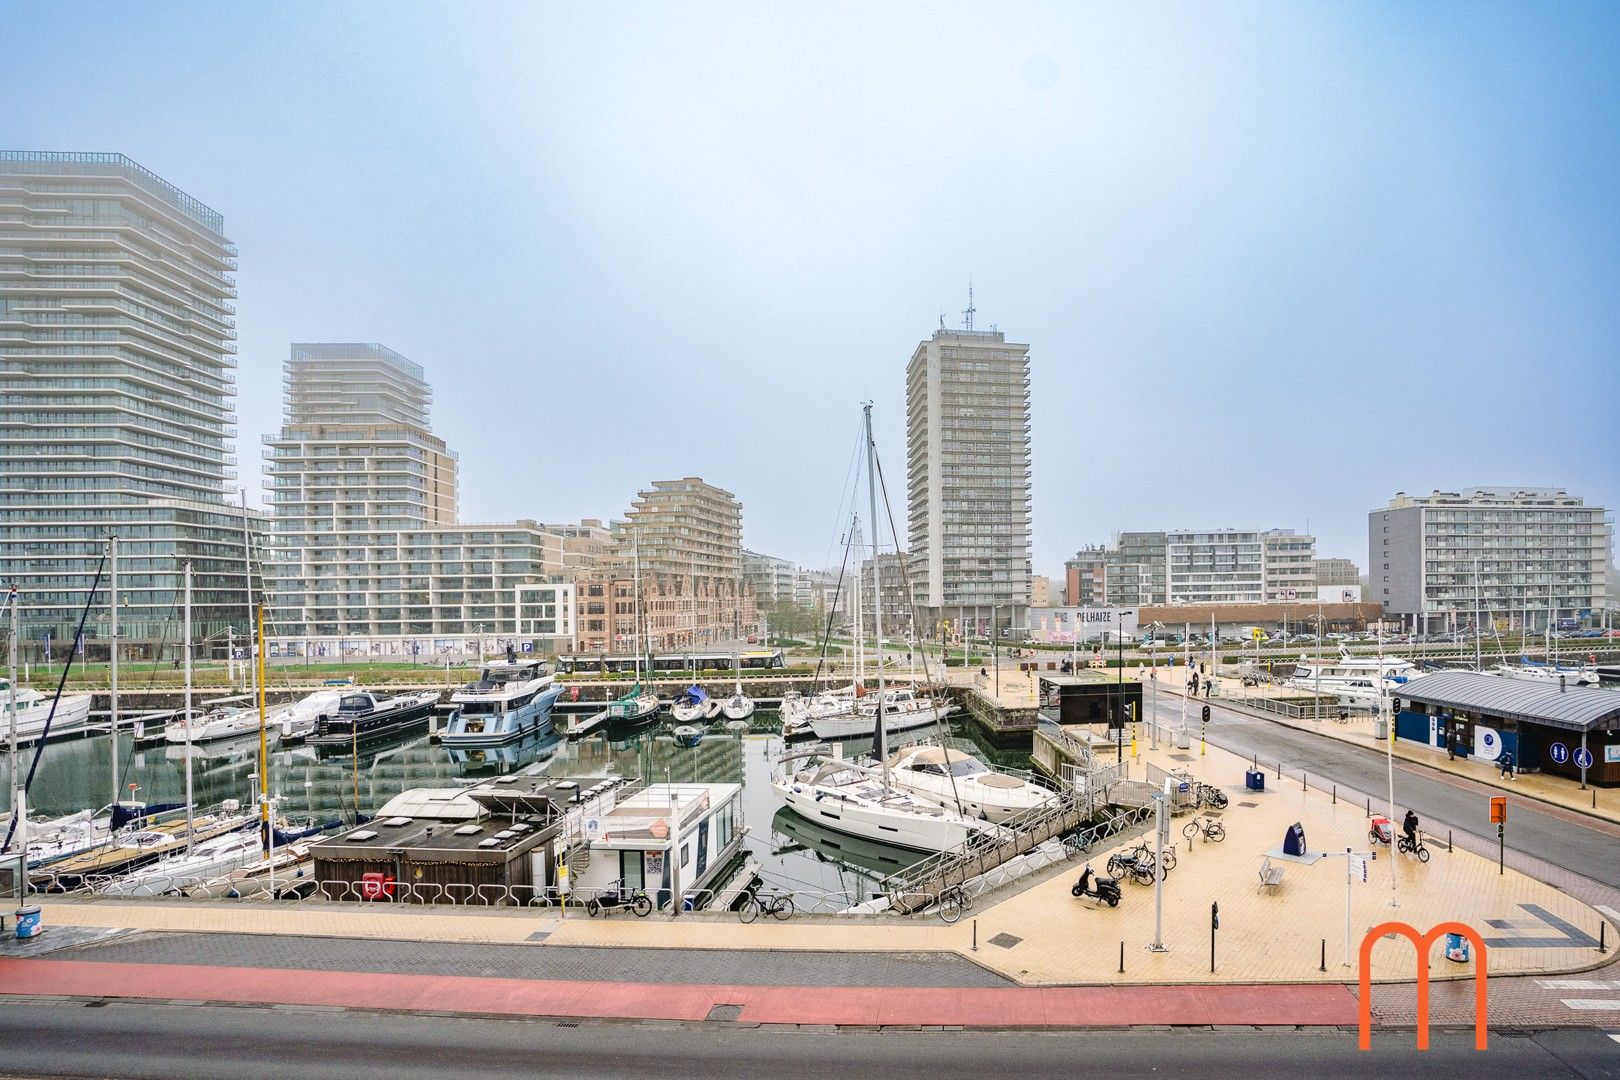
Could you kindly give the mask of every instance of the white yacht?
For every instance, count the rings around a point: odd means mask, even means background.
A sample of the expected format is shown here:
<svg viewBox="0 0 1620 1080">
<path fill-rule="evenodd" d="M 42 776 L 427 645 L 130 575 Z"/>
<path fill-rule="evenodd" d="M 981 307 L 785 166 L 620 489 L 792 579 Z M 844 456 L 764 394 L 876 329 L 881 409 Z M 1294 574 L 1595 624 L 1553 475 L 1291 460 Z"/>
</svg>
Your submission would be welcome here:
<svg viewBox="0 0 1620 1080">
<path fill-rule="evenodd" d="M 108 882 L 99 892 L 108 896 L 154 896 L 178 894 L 237 868 L 263 859 L 264 854 L 258 830 L 247 828 L 196 842 L 188 853 L 183 850 Z"/>
<path fill-rule="evenodd" d="M 1018 814 L 1052 801 L 1056 792 L 1015 776 L 993 770 L 975 757 L 965 752 L 933 745 L 904 747 L 889 758 L 891 784 L 948 809 L 960 809 L 963 813 L 999 824 Z"/>
<path fill-rule="evenodd" d="M 1563 667 L 1530 661 L 1528 657 L 1521 657 L 1519 665 L 1499 664 L 1491 669 L 1489 673 L 1510 679 L 1558 685 L 1562 677 L 1566 685 L 1577 686 L 1598 686 L 1601 678 L 1593 667 Z"/>
<path fill-rule="evenodd" d="M 1358 692 L 1370 687 L 1375 697 L 1380 684 L 1388 694 L 1412 679 L 1421 677 L 1423 672 L 1409 660 L 1393 657 L 1355 657 L 1343 652 L 1337 660 L 1312 659 L 1302 655 L 1288 681 L 1291 687 L 1340 695 L 1342 688 L 1351 688 L 1353 697 Z"/>
<path fill-rule="evenodd" d="M 798 691 L 789 691 L 783 696 L 779 710 L 786 734 L 791 727 L 795 733 L 809 733 L 808 720 L 817 715 L 828 715 L 846 710 L 856 698 L 865 692 L 863 687 L 852 684 L 850 686 L 823 690 L 807 696 Z"/>
<path fill-rule="evenodd" d="M 529 736 L 547 733 L 552 729 L 552 708 L 564 689 L 539 660 L 493 661 L 485 666 L 478 680 L 453 693 L 450 702 L 455 711 L 441 737 L 441 744 L 450 748 L 471 748 L 497 746 Z"/>
<path fill-rule="evenodd" d="M 54 697 L 32 688 L 19 686 L 16 690 L 17 721 L 17 736 L 19 745 L 35 742 L 44 732 L 46 720 L 50 716 Z M 55 735 L 83 728 L 87 722 L 92 702 L 91 695 L 64 694 L 57 705 L 55 715 L 51 722 L 51 733 Z M 0 742 L 10 738 L 10 681 L 0 676 Z"/>
<path fill-rule="evenodd" d="M 809 755 L 791 755 L 777 762 L 782 771 L 772 777 L 772 787 L 790 809 L 825 828 L 895 846 L 932 853 L 960 847 L 972 836 L 995 827 L 979 820 L 967 817 L 910 792 L 885 786 L 872 771 L 847 761 L 817 752 Z M 803 762 L 788 771 L 793 761 Z"/>
<path fill-rule="evenodd" d="M 279 731 L 284 742 L 303 739 L 314 733 L 320 719 L 324 716 L 334 715 L 340 706 L 343 690 L 322 690 L 311 694 L 298 701 L 280 707 L 268 716 L 267 725 Z"/>
<path fill-rule="evenodd" d="M 932 724 L 944 719 L 955 708 L 949 701 L 919 694 L 909 686 L 885 689 L 881 695 L 885 729 L 891 733 L 904 731 Z M 876 732 L 878 721 L 879 693 L 871 693 L 852 702 L 841 711 L 812 715 L 805 724 L 819 738 L 824 740 L 869 737 Z M 784 735 L 789 733 L 784 725 Z"/>
<path fill-rule="evenodd" d="M 257 707 L 239 707 L 231 708 L 218 707 L 190 716 L 189 721 L 184 717 L 173 720 L 164 728 L 165 740 L 171 744 L 200 743 L 258 733 L 259 727 L 259 713 Z"/>
</svg>

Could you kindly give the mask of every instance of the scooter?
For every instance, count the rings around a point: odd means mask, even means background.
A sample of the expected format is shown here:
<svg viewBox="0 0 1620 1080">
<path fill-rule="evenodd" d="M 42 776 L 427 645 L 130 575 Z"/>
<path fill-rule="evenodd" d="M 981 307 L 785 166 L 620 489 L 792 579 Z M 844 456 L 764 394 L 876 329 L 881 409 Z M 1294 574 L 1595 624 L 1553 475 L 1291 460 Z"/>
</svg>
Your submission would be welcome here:
<svg viewBox="0 0 1620 1080">
<path fill-rule="evenodd" d="M 1121 891 L 1116 879 L 1105 877 L 1095 877 L 1091 867 L 1088 863 L 1080 877 L 1071 888 L 1071 895 L 1077 898 L 1089 896 L 1112 907 L 1117 907 L 1121 899 Z"/>
</svg>

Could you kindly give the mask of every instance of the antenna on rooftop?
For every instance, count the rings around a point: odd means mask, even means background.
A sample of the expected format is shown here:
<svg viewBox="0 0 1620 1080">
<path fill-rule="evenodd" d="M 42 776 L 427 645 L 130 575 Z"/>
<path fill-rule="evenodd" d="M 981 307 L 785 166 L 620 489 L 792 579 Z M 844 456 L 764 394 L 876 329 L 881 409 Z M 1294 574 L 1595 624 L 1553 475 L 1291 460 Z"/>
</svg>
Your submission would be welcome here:
<svg viewBox="0 0 1620 1080">
<path fill-rule="evenodd" d="M 970 276 L 969 283 L 969 306 L 963 311 L 964 319 L 964 329 L 970 331 L 973 329 L 973 317 L 976 311 L 973 300 L 973 288 Z"/>
</svg>

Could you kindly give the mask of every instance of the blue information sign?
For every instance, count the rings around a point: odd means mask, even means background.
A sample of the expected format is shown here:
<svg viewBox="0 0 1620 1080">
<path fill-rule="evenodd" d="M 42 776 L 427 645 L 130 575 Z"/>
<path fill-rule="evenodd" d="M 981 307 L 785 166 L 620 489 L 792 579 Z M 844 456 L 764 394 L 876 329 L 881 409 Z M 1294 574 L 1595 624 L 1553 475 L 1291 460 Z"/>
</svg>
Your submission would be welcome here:
<svg viewBox="0 0 1620 1080">
<path fill-rule="evenodd" d="M 1589 750 L 1585 748 L 1580 748 L 1576 751 L 1575 758 L 1577 766 L 1582 769 L 1587 769 L 1591 767 L 1593 761 L 1593 757 Z"/>
<path fill-rule="evenodd" d="M 1569 752 L 1567 747 L 1563 743 L 1555 742 L 1549 746 L 1549 755 L 1553 762 L 1561 765 L 1566 763 L 1569 759 Z"/>
</svg>

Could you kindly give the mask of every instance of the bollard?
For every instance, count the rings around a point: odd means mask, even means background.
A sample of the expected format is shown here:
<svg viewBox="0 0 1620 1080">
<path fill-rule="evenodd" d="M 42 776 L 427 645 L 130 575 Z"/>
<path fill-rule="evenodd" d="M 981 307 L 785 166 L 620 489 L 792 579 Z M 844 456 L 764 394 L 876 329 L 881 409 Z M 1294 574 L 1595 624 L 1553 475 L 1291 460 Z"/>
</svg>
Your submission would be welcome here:
<svg viewBox="0 0 1620 1080">
<path fill-rule="evenodd" d="M 1125 970 L 1124 963 L 1124 942 L 1120 941 L 1119 964 L 1118 972 L 1123 974 Z"/>
<path fill-rule="evenodd" d="M 1366 815 L 1369 819 L 1371 817 L 1370 810 L 1370 795 L 1367 799 L 1366 808 Z"/>
<path fill-rule="evenodd" d="M 1302 788 L 1304 791 L 1308 791 L 1308 773 L 1302 771 Z"/>
<path fill-rule="evenodd" d="M 1453 850 L 1453 845 L 1452 830 L 1448 827 L 1448 842 L 1447 847 L 1450 854 Z"/>
<path fill-rule="evenodd" d="M 1321 940 L 1321 961 L 1319 970 L 1322 972 L 1327 972 L 1325 959 L 1326 953 L 1326 943 L 1325 938 Z"/>
<path fill-rule="evenodd" d="M 1280 759 L 1279 759 L 1277 763 L 1276 773 L 1277 775 L 1277 779 L 1280 781 L 1282 773 Z"/>
<path fill-rule="evenodd" d="M 1332 795 L 1333 797 L 1333 804 L 1336 805 L 1337 800 L 1336 783 L 1333 787 Z"/>
<path fill-rule="evenodd" d="M 1595 787 L 1592 792 L 1592 808 L 1595 809 L 1597 808 L 1597 792 Z"/>
<path fill-rule="evenodd" d="M 1606 953 L 1606 937 L 1607 921 L 1600 922 L 1600 929 L 1599 952 Z"/>
<path fill-rule="evenodd" d="M 977 920 L 976 918 L 972 920 L 972 951 L 978 951 L 977 940 Z"/>
</svg>

